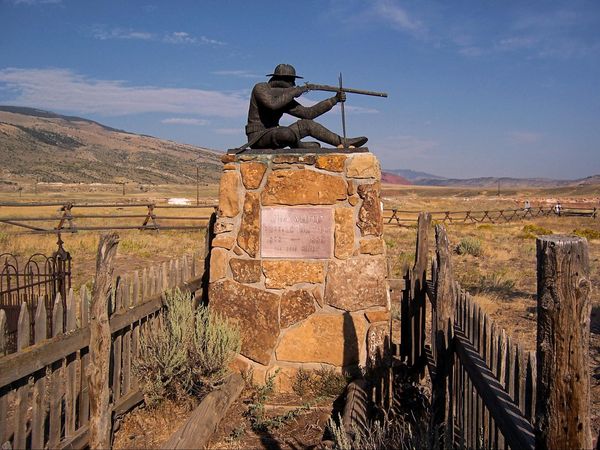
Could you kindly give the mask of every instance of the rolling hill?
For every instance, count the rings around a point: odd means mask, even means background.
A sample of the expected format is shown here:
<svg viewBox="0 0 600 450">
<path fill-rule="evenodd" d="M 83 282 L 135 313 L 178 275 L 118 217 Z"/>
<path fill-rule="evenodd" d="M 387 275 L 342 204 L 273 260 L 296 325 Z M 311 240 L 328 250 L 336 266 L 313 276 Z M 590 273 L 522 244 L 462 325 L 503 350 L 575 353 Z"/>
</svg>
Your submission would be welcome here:
<svg viewBox="0 0 600 450">
<path fill-rule="evenodd" d="M 200 181 L 211 183 L 219 181 L 221 173 L 220 153 L 212 150 L 118 130 L 84 118 L 62 115 L 38 109 L 0 105 L 0 178 L 4 183 L 35 182 L 93 183 L 97 182 L 110 183 L 133 182 L 148 184 L 175 183 L 179 184 L 196 183 L 196 166 L 200 167 Z"/>
</svg>

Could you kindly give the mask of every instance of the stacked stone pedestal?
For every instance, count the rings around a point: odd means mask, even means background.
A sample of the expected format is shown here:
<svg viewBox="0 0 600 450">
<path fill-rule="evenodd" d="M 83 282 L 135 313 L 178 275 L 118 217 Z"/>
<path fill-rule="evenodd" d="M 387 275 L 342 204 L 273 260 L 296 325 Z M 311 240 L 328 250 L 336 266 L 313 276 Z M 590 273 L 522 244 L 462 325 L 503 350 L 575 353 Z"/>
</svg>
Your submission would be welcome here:
<svg viewBox="0 0 600 450">
<path fill-rule="evenodd" d="M 386 333 L 389 316 L 389 300 L 386 280 L 387 272 L 380 191 L 380 166 L 374 154 L 367 153 L 349 153 L 249 155 L 225 155 L 219 197 L 219 209 L 211 251 L 209 301 L 212 308 L 229 318 L 240 327 L 242 335 L 242 350 L 236 366 L 245 369 L 252 368 L 257 381 L 264 382 L 266 375 L 278 369 L 278 386 L 280 390 L 290 390 L 298 368 L 317 369 L 325 366 L 349 370 L 365 365 L 376 345 Z M 270 207 L 298 208 L 330 208 L 333 219 L 330 232 L 333 240 L 333 247 L 328 258 L 302 259 L 292 255 L 282 258 L 272 258 L 261 256 L 261 211 Z"/>
</svg>

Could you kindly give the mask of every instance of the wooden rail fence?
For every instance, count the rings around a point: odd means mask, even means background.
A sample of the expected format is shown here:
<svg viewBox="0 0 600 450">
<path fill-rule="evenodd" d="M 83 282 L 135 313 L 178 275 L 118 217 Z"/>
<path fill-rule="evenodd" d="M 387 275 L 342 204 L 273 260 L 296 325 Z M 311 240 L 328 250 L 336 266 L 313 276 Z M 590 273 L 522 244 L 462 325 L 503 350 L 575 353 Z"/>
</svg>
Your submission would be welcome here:
<svg viewBox="0 0 600 450">
<path fill-rule="evenodd" d="M 71 202 L 23 203 L 0 203 L 0 214 L 3 207 L 22 208 L 57 207 L 57 213 L 50 215 L 40 215 L 34 214 L 25 216 L 20 214 L 0 215 L 0 223 L 12 226 L 24 233 L 36 234 L 57 233 L 74 233 L 82 231 L 131 230 L 193 230 L 205 227 L 216 205 L 160 205 L 153 203 L 75 203 Z M 174 209 L 181 210 L 193 209 L 204 210 L 205 214 L 191 216 L 181 215 L 158 214 L 162 210 L 169 211 Z M 118 211 L 126 209 L 134 209 L 131 213 L 120 212 L 111 214 L 93 212 L 100 209 L 114 209 Z M 92 212 L 75 213 L 75 210 L 92 210 Z M 193 224 L 181 225 L 176 223 L 190 222 Z"/>
<path fill-rule="evenodd" d="M 13 202 L 9 203 L 0 203 L 0 224 L 10 225 L 24 234 L 71 233 L 82 231 L 130 230 L 191 230 L 205 227 L 217 205 L 213 204 L 195 205 L 161 205 L 153 203 L 80 203 L 68 202 L 26 203 Z M 504 223 L 521 220 L 552 216 L 569 217 L 586 217 L 595 219 L 598 215 L 598 208 L 563 207 L 558 211 L 553 207 L 530 207 L 532 208 L 486 210 L 446 211 L 431 212 L 432 219 L 438 222 L 459 224 L 496 223 Z M 384 225 L 405 226 L 416 223 L 419 211 L 384 208 Z M 57 206 L 57 214 L 47 215 L 32 214 L 27 216 L 15 214 L 1 215 L 3 207 L 35 208 Z M 191 209 L 204 210 L 205 214 L 189 216 L 185 215 L 161 215 L 160 210 L 182 210 Z M 103 208 L 114 209 L 118 211 L 125 209 L 142 209 L 129 213 L 121 212 L 113 214 L 101 213 L 75 213 L 75 210 L 97 210 Z M 181 222 L 189 222 L 185 225 L 180 225 Z M 98 226 L 97 221 L 103 221 Z"/>
<path fill-rule="evenodd" d="M 587 208 L 571 207 L 563 207 L 557 210 L 555 207 L 540 207 L 513 209 L 481 210 L 449 211 L 437 211 L 429 213 L 434 221 L 439 222 L 455 224 L 500 223 L 504 223 L 521 220 L 552 216 L 561 217 L 578 217 L 597 218 L 598 214 L 598 207 Z M 384 210 L 384 224 L 401 226 L 418 222 L 419 211 L 389 208 Z"/>
<path fill-rule="evenodd" d="M 90 387 L 87 374 L 90 363 L 90 295 L 84 287 L 77 296 L 71 288 L 67 295 L 65 316 L 60 294 L 55 297 L 51 322 L 46 321 L 46 306 L 44 301 L 38 301 L 35 311 L 35 327 L 31 333 L 29 306 L 22 302 L 19 318 L 17 342 L 18 352 L 4 356 L 6 347 L 4 337 L 7 316 L 0 309 L 0 448 L 83 448 L 88 444 L 90 424 Z M 111 337 L 110 368 L 110 410 L 113 418 L 122 415 L 144 399 L 131 366 L 138 353 L 140 332 L 146 327 L 154 325 L 163 306 L 163 294 L 165 290 L 175 287 L 192 291 L 199 289 L 204 268 L 199 266 L 197 259 L 188 255 L 160 265 L 118 277 L 113 283 L 114 289 L 110 297 L 109 321 Z M 52 330 L 51 337 L 47 338 L 47 330 Z"/>
<path fill-rule="evenodd" d="M 432 383 L 432 443 L 435 448 L 504 449 L 591 448 L 590 395 L 588 358 L 589 338 L 589 319 L 591 310 L 587 242 L 582 238 L 562 236 L 545 236 L 538 238 L 538 318 L 537 351 L 527 351 L 492 320 L 470 295 L 462 289 L 453 277 L 448 239 L 443 225 L 436 225 L 436 253 L 430 267 L 430 278 L 426 279 L 428 243 L 427 233 L 431 227 L 431 214 L 420 213 L 415 264 L 405 275 L 405 286 L 400 300 L 401 322 L 398 346 L 391 345 L 390 373 L 386 373 L 377 386 L 379 405 L 392 405 L 398 387 L 393 386 L 394 373 L 401 367 L 418 379 L 428 370 Z"/>
</svg>

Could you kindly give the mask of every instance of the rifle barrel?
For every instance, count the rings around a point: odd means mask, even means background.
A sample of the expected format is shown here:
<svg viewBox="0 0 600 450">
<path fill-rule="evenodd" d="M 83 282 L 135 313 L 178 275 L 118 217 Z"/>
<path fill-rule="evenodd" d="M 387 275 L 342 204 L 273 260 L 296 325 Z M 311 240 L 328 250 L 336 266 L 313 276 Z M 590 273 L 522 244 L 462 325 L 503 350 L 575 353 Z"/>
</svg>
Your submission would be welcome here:
<svg viewBox="0 0 600 450">
<path fill-rule="evenodd" d="M 342 87 L 341 90 L 346 93 L 366 95 L 382 97 L 388 97 L 388 94 L 384 92 L 381 92 L 362 90 Z M 336 92 L 340 91 L 340 88 L 334 86 L 315 84 L 307 84 L 309 90 L 318 90 L 323 91 Z"/>
</svg>

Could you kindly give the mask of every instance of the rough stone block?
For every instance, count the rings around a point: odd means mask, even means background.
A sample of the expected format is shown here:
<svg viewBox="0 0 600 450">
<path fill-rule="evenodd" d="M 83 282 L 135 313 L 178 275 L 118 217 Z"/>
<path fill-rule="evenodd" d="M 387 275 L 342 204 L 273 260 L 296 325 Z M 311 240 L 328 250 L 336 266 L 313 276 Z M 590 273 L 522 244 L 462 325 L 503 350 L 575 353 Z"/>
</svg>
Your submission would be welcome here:
<svg viewBox="0 0 600 450">
<path fill-rule="evenodd" d="M 281 154 L 273 156 L 272 162 L 276 164 L 280 164 L 285 163 L 290 164 L 299 163 L 309 165 L 315 164 L 315 158 L 316 158 L 314 154 L 302 154 L 298 155 L 290 154 Z"/>
<path fill-rule="evenodd" d="M 372 184 L 363 184 L 358 187 L 358 194 L 363 200 L 362 204 L 359 211 L 358 220 L 359 218 L 358 227 L 360 228 L 362 236 L 369 235 L 381 236 L 383 229 L 383 213 L 381 208 L 380 193 L 380 183 L 374 183 Z"/>
<path fill-rule="evenodd" d="M 234 225 L 232 222 L 224 220 L 221 218 L 216 221 L 213 232 L 214 231 L 215 234 L 218 234 L 232 231 L 234 227 Z"/>
<path fill-rule="evenodd" d="M 378 323 L 370 326 L 367 335 L 367 363 L 368 367 L 377 367 L 383 365 L 383 360 L 389 357 L 389 341 L 386 343 L 389 338 L 389 327 L 387 323 Z"/>
<path fill-rule="evenodd" d="M 259 282 L 262 274 L 261 268 L 261 264 L 259 260 L 243 259 L 234 258 L 230 260 L 230 266 L 234 280 L 240 283 L 254 283 Z"/>
<path fill-rule="evenodd" d="M 347 164 L 346 175 L 350 178 L 373 178 L 380 181 L 381 176 L 379 163 L 376 157 L 370 153 L 365 153 L 363 154 L 355 154 Z"/>
<path fill-rule="evenodd" d="M 220 217 L 234 217 L 238 215 L 240 211 L 240 174 L 236 171 L 225 171 L 222 175 L 220 183 L 219 194 L 219 202 L 218 213 Z"/>
<path fill-rule="evenodd" d="M 236 239 L 234 235 L 224 235 L 220 234 L 216 236 L 215 236 L 212 241 L 212 246 L 215 247 L 226 248 L 224 249 L 230 250 L 233 246 L 235 243 Z"/>
<path fill-rule="evenodd" d="M 317 156 L 315 166 L 318 168 L 334 172 L 343 172 L 345 162 L 347 158 L 345 155 L 337 155 L 321 155 Z"/>
<path fill-rule="evenodd" d="M 384 256 L 354 258 L 338 261 L 333 261 L 329 263 L 325 290 L 324 301 L 331 306 L 348 311 L 354 311 L 375 306 L 387 306 L 386 278 L 387 266 Z"/>
<path fill-rule="evenodd" d="M 354 212 L 354 208 L 336 208 L 334 216 L 335 222 L 335 233 L 334 231 L 335 246 L 334 253 L 337 258 L 345 259 L 353 255 L 354 247 L 355 227 Z"/>
<path fill-rule="evenodd" d="M 309 362 L 330 364 L 341 367 L 350 366 L 361 363 L 361 356 L 365 347 L 366 333 L 366 323 L 362 314 L 346 314 L 314 314 L 294 328 L 287 330 L 281 338 L 276 350 L 276 356 L 278 361 L 300 362 L 309 363 Z"/>
<path fill-rule="evenodd" d="M 360 253 L 365 254 L 375 255 L 379 255 L 384 253 L 385 246 L 385 242 L 380 238 L 361 238 L 360 241 Z"/>
<path fill-rule="evenodd" d="M 225 249 L 219 248 L 213 248 L 211 252 L 210 265 L 210 283 L 226 277 L 227 273 L 227 265 L 228 253 Z"/>
<path fill-rule="evenodd" d="M 300 260 L 263 260 L 262 265 L 265 278 L 265 285 L 267 288 L 280 289 L 288 287 L 298 283 L 320 283 L 324 282 L 325 274 L 323 263 L 319 262 L 311 262 Z"/>
<path fill-rule="evenodd" d="M 305 319 L 315 312 L 314 298 L 312 294 L 306 290 L 301 289 L 299 290 L 293 290 L 284 292 L 281 297 L 280 316 L 280 324 L 281 328 L 286 328 Z"/>
<path fill-rule="evenodd" d="M 247 252 L 251 257 L 255 257 L 259 250 L 259 239 L 260 227 L 259 218 L 260 212 L 259 197 L 258 193 L 247 192 L 245 198 L 241 223 L 237 241 L 239 246 Z"/>
<path fill-rule="evenodd" d="M 390 318 L 390 311 L 386 310 L 375 310 L 373 311 L 366 311 L 365 314 L 366 317 L 370 324 L 371 323 L 384 322 L 388 322 Z"/>
<path fill-rule="evenodd" d="M 302 170 L 292 170 L 286 169 L 272 172 L 268 177 L 261 198 L 263 205 L 322 205 L 333 204 L 339 200 L 345 200 L 347 197 L 347 186 L 345 181 L 341 177 L 327 174 L 306 169 Z"/>
<path fill-rule="evenodd" d="M 209 304 L 211 308 L 229 319 L 239 327 L 242 339 L 242 345 L 241 354 L 264 365 L 268 365 L 279 334 L 279 323 L 278 316 L 280 299 L 279 295 L 229 280 L 225 280 L 209 284 Z"/>
<path fill-rule="evenodd" d="M 247 163 L 242 163 L 240 167 L 242 178 L 243 183 L 246 189 L 257 189 L 260 185 L 267 167 L 264 163 L 258 162 L 245 162 Z"/>
</svg>

